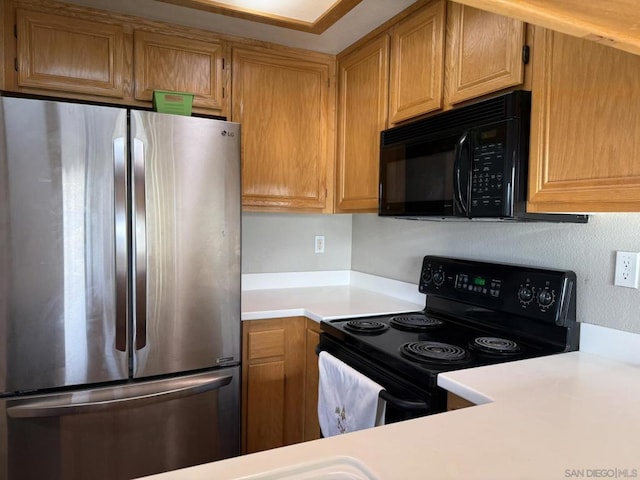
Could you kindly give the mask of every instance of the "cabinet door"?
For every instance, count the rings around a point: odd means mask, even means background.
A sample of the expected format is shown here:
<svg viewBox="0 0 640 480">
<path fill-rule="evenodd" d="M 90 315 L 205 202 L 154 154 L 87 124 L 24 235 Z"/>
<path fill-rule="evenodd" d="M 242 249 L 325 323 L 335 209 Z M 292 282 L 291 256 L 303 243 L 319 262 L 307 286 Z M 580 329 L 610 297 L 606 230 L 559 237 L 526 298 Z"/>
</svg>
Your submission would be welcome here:
<svg viewBox="0 0 640 480">
<path fill-rule="evenodd" d="M 589 41 L 541 29 L 535 29 L 532 95 L 532 121 L 530 155 L 529 210 L 537 212 L 590 211 L 640 211 L 640 111 L 637 100 L 640 96 L 640 57 Z"/>
<path fill-rule="evenodd" d="M 306 357 L 305 380 L 304 421 L 304 441 L 314 440 L 320 438 L 320 429 L 318 417 L 318 392 L 319 380 L 318 357 L 316 353 L 316 347 L 319 343 L 320 327 L 320 323 L 306 318 Z"/>
<path fill-rule="evenodd" d="M 525 24 L 520 21 L 455 3 L 450 3 L 447 15 L 447 73 L 446 100 L 449 105 L 524 83 L 524 63 L 522 59 L 522 51 L 525 40 Z"/>
<path fill-rule="evenodd" d="M 296 56 L 264 49 L 250 50 L 237 48 L 233 52 L 232 119 L 242 124 L 242 178 L 244 207 L 263 207 L 282 210 L 321 211 L 331 208 L 327 201 L 327 177 L 332 174 L 333 154 L 333 113 L 330 77 L 332 66 L 329 57 L 325 62 L 317 57 Z"/>
<path fill-rule="evenodd" d="M 17 9 L 17 40 L 18 86 L 120 98 L 124 97 L 123 80 L 123 68 L 124 35 L 121 26 Z"/>
<path fill-rule="evenodd" d="M 223 109 L 223 48 L 221 43 L 200 41 L 181 37 L 136 30 L 134 34 L 135 84 L 135 96 L 136 100 L 152 101 L 153 90 L 166 90 L 194 93 L 193 106 L 217 110 Z"/>
<path fill-rule="evenodd" d="M 388 97 L 388 71 L 389 37 L 385 35 L 372 41 L 361 48 L 339 59 L 338 73 L 339 89 L 338 114 L 338 141 L 336 211 L 342 212 L 365 211 L 377 212 L 380 131 L 386 128 Z"/>
<path fill-rule="evenodd" d="M 396 123 L 409 118 L 442 108 L 444 47 L 445 0 L 439 0 L 428 4 L 425 8 L 412 15 L 393 28 L 391 34 L 391 70 L 389 123 Z"/>
<path fill-rule="evenodd" d="M 303 440 L 304 375 L 305 319 L 301 317 L 291 318 L 243 321 L 243 386 L 242 390 L 243 404 L 243 452 L 250 453 L 300 442 Z"/>
</svg>

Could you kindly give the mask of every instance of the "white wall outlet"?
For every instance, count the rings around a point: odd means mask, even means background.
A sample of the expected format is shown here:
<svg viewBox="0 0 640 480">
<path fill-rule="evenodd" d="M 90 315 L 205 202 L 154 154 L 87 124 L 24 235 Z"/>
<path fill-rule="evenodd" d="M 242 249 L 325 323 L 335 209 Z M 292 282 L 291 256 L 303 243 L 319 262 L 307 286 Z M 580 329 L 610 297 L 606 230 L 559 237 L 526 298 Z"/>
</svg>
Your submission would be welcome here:
<svg viewBox="0 0 640 480">
<path fill-rule="evenodd" d="M 321 236 L 317 235 L 319 236 L 315 236 L 315 243 L 314 241 L 315 249 L 315 253 L 318 254 L 323 254 L 325 250 L 325 236 Z"/>
<path fill-rule="evenodd" d="M 638 289 L 640 270 L 640 253 L 634 252 L 616 251 L 616 258 L 614 285 Z"/>
</svg>

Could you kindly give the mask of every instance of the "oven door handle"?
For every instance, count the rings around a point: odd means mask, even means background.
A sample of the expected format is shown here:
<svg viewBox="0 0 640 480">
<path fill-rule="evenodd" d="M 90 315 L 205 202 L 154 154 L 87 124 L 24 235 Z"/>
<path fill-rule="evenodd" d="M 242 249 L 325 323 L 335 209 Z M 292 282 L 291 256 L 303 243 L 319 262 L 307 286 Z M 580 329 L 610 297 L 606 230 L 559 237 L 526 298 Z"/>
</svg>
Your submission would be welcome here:
<svg viewBox="0 0 640 480">
<path fill-rule="evenodd" d="M 407 411 L 430 411 L 431 406 L 429 402 L 425 401 L 406 400 L 395 397 L 385 390 L 380 390 L 379 397 L 398 408 Z"/>
</svg>

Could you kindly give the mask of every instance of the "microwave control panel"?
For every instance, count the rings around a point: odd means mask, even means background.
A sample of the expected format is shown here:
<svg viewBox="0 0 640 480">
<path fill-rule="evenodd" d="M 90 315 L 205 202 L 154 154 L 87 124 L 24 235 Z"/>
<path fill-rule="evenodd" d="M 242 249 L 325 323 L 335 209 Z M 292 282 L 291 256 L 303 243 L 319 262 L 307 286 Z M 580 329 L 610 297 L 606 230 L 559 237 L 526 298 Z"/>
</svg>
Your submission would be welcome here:
<svg viewBox="0 0 640 480">
<path fill-rule="evenodd" d="M 507 140 L 510 121 L 480 127 L 472 131 L 471 137 L 470 154 L 470 195 L 469 204 L 471 216 L 478 217 L 494 216 L 498 217 L 506 215 L 510 212 L 512 205 L 507 203 L 508 196 L 504 193 L 510 189 L 511 172 L 507 172 Z"/>
<path fill-rule="evenodd" d="M 471 182 L 471 210 L 474 215 L 499 215 L 503 212 L 505 172 L 504 171 L 505 147 L 503 142 L 492 142 L 478 144 L 473 148 Z"/>
</svg>

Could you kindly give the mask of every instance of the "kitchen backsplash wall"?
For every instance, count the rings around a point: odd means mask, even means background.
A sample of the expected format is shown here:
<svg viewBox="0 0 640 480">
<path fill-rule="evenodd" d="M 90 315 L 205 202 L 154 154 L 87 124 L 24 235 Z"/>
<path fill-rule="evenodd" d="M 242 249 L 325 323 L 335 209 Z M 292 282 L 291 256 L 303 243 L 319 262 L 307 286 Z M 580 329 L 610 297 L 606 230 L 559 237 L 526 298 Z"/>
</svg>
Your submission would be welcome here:
<svg viewBox="0 0 640 480">
<path fill-rule="evenodd" d="M 346 215 L 258 213 L 244 212 L 242 218 L 242 273 L 260 273 L 351 270 L 352 215 Z M 314 239 L 317 234 L 325 237 L 325 254 L 314 254 Z"/>
<path fill-rule="evenodd" d="M 576 272 L 578 280 L 578 320 L 621 330 L 640 333 L 640 290 L 613 286 L 615 250 L 640 251 L 640 214 L 596 214 L 591 216 L 588 224 L 521 223 L 475 222 L 428 222 L 380 218 L 375 215 L 353 215 L 352 270 L 417 283 L 422 256 L 429 254 L 451 256 L 509 263 L 517 263 L 572 270 Z"/>
<path fill-rule="evenodd" d="M 468 222 L 430 222 L 380 218 L 374 214 L 334 215 L 244 213 L 243 218 L 243 273 L 337 270 L 353 270 L 417 284 L 421 260 L 424 255 L 433 254 L 574 270 L 578 278 L 578 320 L 621 330 L 640 333 L 640 290 L 613 286 L 615 250 L 640 251 L 640 214 L 593 214 L 587 224 Z M 313 253 L 314 235 L 325 235 L 326 251 L 321 255 Z"/>
</svg>

